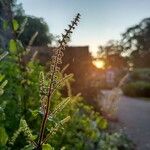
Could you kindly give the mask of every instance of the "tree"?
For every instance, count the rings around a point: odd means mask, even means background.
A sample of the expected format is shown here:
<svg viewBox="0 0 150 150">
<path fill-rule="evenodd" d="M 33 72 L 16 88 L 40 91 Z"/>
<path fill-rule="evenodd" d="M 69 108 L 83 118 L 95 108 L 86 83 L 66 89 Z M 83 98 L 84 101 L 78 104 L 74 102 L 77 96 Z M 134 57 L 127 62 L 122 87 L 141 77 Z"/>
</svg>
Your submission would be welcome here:
<svg viewBox="0 0 150 150">
<path fill-rule="evenodd" d="M 128 54 L 130 57 L 132 62 L 135 66 L 142 67 L 150 67 L 148 60 L 149 60 L 150 54 L 150 18 L 145 18 L 138 24 L 131 27 L 127 29 L 125 33 L 122 34 L 122 43 L 124 50 L 124 52 Z"/>
<path fill-rule="evenodd" d="M 25 19 L 27 20 L 23 31 L 21 35 L 19 31 L 18 31 L 20 35 L 19 36 L 18 39 L 21 40 L 23 45 L 26 46 L 28 45 L 30 40 L 35 33 L 37 32 L 38 34 L 36 38 L 32 44 L 34 46 L 41 46 L 49 44 L 51 44 L 51 43 L 54 38 L 54 37 L 50 32 L 49 34 L 49 29 L 47 24 L 44 20 L 43 18 L 39 18 L 31 16 L 26 16 L 23 7 L 22 9 L 22 4 L 16 4 L 16 0 L 7 0 L 5 1 L 0 1 L 0 32 L 1 34 L 0 39 L 0 43 L 3 49 L 6 49 L 8 45 L 7 44 L 10 39 L 18 35 L 14 35 L 13 30 L 13 26 L 11 20 L 11 19 L 15 19 L 17 21 L 17 25 L 22 24 L 25 20 Z M 11 9 L 14 12 L 12 13 L 11 14 Z M 30 28 L 27 27 L 31 26 L 30 27 Z"/>
<path fill-rule="evenodd" d="M 5 0 L 1 0 L 0 3 L 0 45 L 2 49 L 6 49 L 7 48 L 7 44 L 10 39 L 14 37 L 14 35 L 12 23 L 11 20 L 12 22 L 12 14 L 11 10 L 12 4 L 13 2 L 11 0 L 9 1 L 10 0 L 3 1 Z"/>
<path fill-rule="evenodd" d="M 121 54 L 122 50 L 122 47 L 119 41 L 111 40 L 109 40 L 106 44 L 105 46 L 99 46 L 98 56 L 102 55 L 106 55 L 106 52 L 108 55 L 113 54 Z"/>
<path fill-rule="evenodd" d="M 27 21 L 27 22 L 23 32 L 19 38 L 22 41 L 23 45 L 27 46 L 29 42 L 29 41 L 36 32 L 38 32 L 38 34 L 36 38 L 32 44 L 34 46 L 41 46 L 49 44 L 51 44 L 51 43 L 54 38 L 54 37 L 50 32 L 49 34 L 49 29 L 47 24 L 44 20 L 43 18 L 39 18 L 31 16 L 16 16 L 16 21 L 17 19 L 20 25 L 25 19 L 26 17 Z"/>
<path fill-rule="evenodd" d="M 126 58 L 122 56 L 123 47 L 122 46 L 119 41 L 111 40 L 110 41 L 109 40 L 105 46 L 100 46 L 99 49 L 98 54 L 97 54 L 99 58 L 103 59 L 105 61 L 106 67 L 114 67 L 118 68 L 127 67 L 127 62 Z"/>
<path fill-rule="evenodd" d="M 26 46 L 28 45 L 30 40 L 35 33 L 38 32 L 38 34 L 35 39 L 33 43 L 31 44 L 34 46 L 41 46 L 49 44 L 51 44 L 51 43 L 54 38 L 54 36 L 49 32 L 49 28 L 47 24 L 44 20 L 43 18 L 33 17 L 35 16 L 29 16 L 25 15 L 25 12 L 22 6 L 22 4 L 16 4 L 16 0 L 13 0 L 12 5 L 13 12 L 14 18 L 19 22 L 17 23 L 21 24 L 25 21 L 23 20 L 27 20 L 27 22 L 24 29 L 23 33 L 20 35 L 18 39 L 22 41 L 23 45 Z"/>
</svg>

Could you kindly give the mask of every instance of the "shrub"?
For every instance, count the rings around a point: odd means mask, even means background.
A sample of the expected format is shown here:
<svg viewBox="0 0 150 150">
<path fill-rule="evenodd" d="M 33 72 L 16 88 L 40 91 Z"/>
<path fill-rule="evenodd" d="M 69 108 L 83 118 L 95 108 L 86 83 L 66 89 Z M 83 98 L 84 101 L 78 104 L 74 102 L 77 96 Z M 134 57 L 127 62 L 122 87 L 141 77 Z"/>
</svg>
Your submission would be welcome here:
<svg viewBox="0 0 150 150">
<path fill-rule="evenodd" d="M 76 149 L 80 150 L 97 149 L 98 143 L 100 139 L 100 137 L 101 131 L 107 129 L 108 125 L 108 124 L 107 120 L 103 118 L 100 114 L 95 112 L 92 106 L 89 105 L 84 102 L 78 96 L 78 99 L 77 99 L 67 107 L 65 112 L 62 113 L 65 114 L 71 114 L 71 119 L 67 125 L 66 127 L 65 125 L 63 132 L 60 132 L 57 134 L 49 141 L 53 147 L 54 146 L 57 149 L 64 148 L 67 150 Z"/>
<path fill-rule="evenodd" d="M 150 97 L 149 91 L 150 89 L 150 69 L 148 68 L 140 68 L 133 70 L 130 74 L 129 82 L 124 85 L 123 88 L 122 88 L 125 95 L 136 97 Z"/>
<path fill-rule="evenodd" d="M 148 68 L 138 68 L 140 69 L 136 69 L 132 72 L 131 73 L 131 80 L 134 81 L 141 80 L 146 81 L 150 81 L 150 69 Z"/>
<path fill-rule="evenodd" d="M 149 82 L 141 81 L 134 81 L 136 82 L 132 82 L 124 85 L 123 88 L 122 88 L 125 95 L 136 97 L 150 97 L 150 91 L 149 93 L 150 89 L 150 84 Z"/>
<path fill-rule="evenodd" d="M 135 148 L 134 143 L 133 145 L 132 141 L 129 140 L 126 135 L 122 133 L 117 133 L 109 134 L 105 133 L 107 134 L 102 134 L 101 136 L 101 140 L 99 142 L 100 150 L 134 150 Z"/>
</svg>

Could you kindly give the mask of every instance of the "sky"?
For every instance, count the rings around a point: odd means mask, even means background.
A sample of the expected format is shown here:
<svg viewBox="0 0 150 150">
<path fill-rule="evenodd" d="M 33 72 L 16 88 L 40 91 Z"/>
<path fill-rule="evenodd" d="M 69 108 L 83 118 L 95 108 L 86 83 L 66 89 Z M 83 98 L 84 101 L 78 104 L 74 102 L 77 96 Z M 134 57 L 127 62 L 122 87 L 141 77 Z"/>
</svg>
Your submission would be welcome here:
<svg viewBox="0 0 150 150">
<path fill-rule="evenodd" d="M 51 33 L 55 35 L 61 35 L 74 16 L 78 13 L 82 14 L 81 15 L 81 20 L 78 26 L 72 36 L 70 45 L 74 46 L 79 45 L 77 46 L 81 46 L 90 45 L 90 50 L 94 55 L 98 49 L 98 46 L 106 44 L 107 41 L 112 40 L 119 40 L 121 37 L 121 33 L 125 32 L 127 28 L 138 23 L 143 19 L 150 16 L 150 0 L 18 0 L 18 3 L 22 3 L 26 14 L 44 18 L 48 25 Z"/>
</svg>

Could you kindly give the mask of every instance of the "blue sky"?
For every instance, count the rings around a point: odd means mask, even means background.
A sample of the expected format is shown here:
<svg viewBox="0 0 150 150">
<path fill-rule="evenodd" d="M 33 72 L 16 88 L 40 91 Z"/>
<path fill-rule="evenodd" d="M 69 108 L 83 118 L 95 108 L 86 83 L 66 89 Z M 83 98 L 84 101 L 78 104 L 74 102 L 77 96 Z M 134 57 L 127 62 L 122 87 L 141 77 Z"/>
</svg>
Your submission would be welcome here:
<svg viewBox="0 0 150 150">
<path fill-rule="evenodd" d="M 96 52 L 98 46 L 105 44 L 108 40 L 113 39 L 120 39 L 120 34 L 124 32 L 126 28 L 131 26 L 141 21 L 143 18 L 150 17 L 150 0 L 17 0 L 23 4 L 23 8 L 25 9 L 26 14 L 44 18 L 48 24 L 50 29 L 50 32 L 56 35 L 60 35 L 66 27 L 70 21 L 78 11 L 82 15 L 80 24 L 79 25 L 72 36 L 70 45 L 89 45 L 92 52 Z"/>
</svg>

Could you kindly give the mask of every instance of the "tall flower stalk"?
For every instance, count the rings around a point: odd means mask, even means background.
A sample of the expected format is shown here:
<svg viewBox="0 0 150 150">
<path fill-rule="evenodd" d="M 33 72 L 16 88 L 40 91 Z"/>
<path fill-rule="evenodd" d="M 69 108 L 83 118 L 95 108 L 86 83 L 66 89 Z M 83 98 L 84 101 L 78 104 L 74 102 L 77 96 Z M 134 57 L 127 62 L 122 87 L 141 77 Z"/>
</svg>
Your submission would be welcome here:
<svg viewBox="0 0 150 150">
<path fill-rule="evenodd" d="M 58 41 L 59 45 L 58 47 L 54 49 L 54 54 L 52 57 L 51 66 L 50 64 L 49 82 L 48 87 L 44 87 L 44 76 L 42 77 L 41 82 L 40 95 L 41 93 L 41 107 L 43 114 L 43 119 L 41 125 L 39 137 L 37 145 L 37 149 L 40 149 L 42 146 L 44 140 L 45 142 L 44 135 L 46 126 L 50 113 L 50 103 L 53 95 L 56 90 L 60 85 L 63 80 L 64 80 L 69 76 L 64 77 L 64 79 L 58 81 L 57 74 L 60 70 L 60 66 L 62 63 L 63 51 L 64 51 L 68 41 L 69 41 L 70 37 L 70 35 L 78 24 L 80 18 L 80 14 L 78 13 L 74 19 L 74 20 L 70 22 L 72 23 L 67 26 L 70 28 L 66 29 L 65 30 L 65 34 L 62 34 L 62 39 Z M 63 123 L 65 121 L 64 119 Z M 68 120 L 67 118 L 66 120 Z"/>
</svg>

